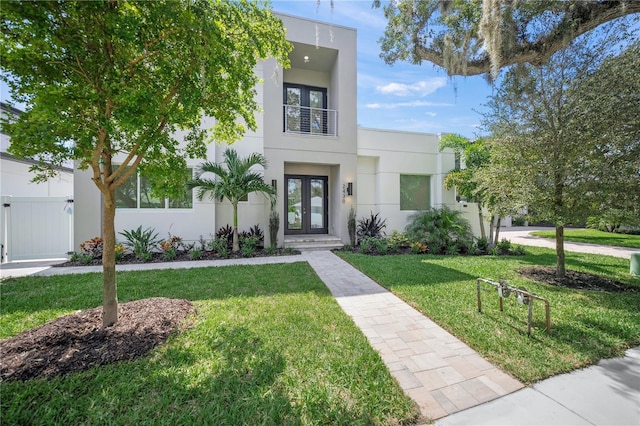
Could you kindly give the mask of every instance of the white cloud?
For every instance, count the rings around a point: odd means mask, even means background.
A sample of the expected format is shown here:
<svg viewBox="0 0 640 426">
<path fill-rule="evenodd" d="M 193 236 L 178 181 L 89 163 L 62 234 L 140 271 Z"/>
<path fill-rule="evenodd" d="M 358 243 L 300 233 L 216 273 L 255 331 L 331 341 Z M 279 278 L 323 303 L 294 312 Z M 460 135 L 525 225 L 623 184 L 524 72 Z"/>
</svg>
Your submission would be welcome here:
<svg viewBox="0 0 640 426">
<path fill-rule="evenodd" d="M 369 103 L 365 105 L 366 108 L 371 109 L 393 109 L 405 107 L 448 107 L 455 106 L 452 104 L 443 103 L 439 103 L 424 101 L 410 101 L 412 102 L 389 103 Z M 425 114 L 434 117 L 436 114 L 432 112 L 428 112 Z"/>
<path fill-rule="evenodd" d="M 386 85 L 380 85 L 376 87 L 376 90 L 383 95 L 408 96 L 414 95 L 425 96 L 437 90 L 438 88 L 443 87 L 447 84 L 447 79 L 443 77 L 435 77 L 429 80 L 425 80 L 412 84 L 408 84 L 392 82 Z"/>
<path fill-rule="evenodd" d="M 425 112 L 425 116 L 426 115 L 430 117 L 434 117 L 438 114 L 434 112 Z"/>
</svg>

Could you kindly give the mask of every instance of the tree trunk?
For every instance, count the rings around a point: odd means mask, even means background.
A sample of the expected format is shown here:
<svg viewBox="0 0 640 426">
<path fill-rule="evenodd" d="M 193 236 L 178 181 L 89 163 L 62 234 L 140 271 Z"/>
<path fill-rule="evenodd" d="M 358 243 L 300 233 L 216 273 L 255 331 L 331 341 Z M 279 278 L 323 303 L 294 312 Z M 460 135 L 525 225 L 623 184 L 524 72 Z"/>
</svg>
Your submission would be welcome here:
<svg viewBox="0 0 640 426">
<path fill-rule="evenodd" d="M 480 230 L 481 234 L 481 238 L 486 239 L 486 232 L 484 222 L 483 210 L 483 206 L 482 205 L 478 203 L 478 211 Z"/>
<path fill-rule="evenodd" d="M 116 211 L 115 200 L 115 191 L 110 189 L 107 193 L 103 193 L 104 198 L 103 215 L 103 251 L 102 255 L 103 271 L 103 314 L 102 319 L 103 327 L 108 327 L 115 324 L 118 320 L 118 310 L 117 289 L 115 267 L 115 241 L 116 241 L 114 220 Z"/>
<path fill-rule="evenodd" d="M 494 246 L 498 246 L 497 245 L 499 241 L 499 235 L 501 223 L 501 217 L 499 216 L 497 216 L 496 220 L 496 224 L 495 237 Z"/>
<path fill-rule="evenodd" d="M 495 215 L 491 215 L 490 222 L 489 239 L 488 241 L 489 245 L 493 244 L 494 236 L 493 238 L 494 232 L 494 227 Z"/>
<path fill-rule="evenodd" d="M 238 228 L 238 218 L 237 203 L 233 205 L 233 210 L 234 214 L 233 221 L 234 221 L 233 240 L 232 252 L 237 253 L 240 249 L 239 245 Z"/>
<path fill-rule="evenodd" d="M 564 226 L 560 226 L 556 225 L 556 247 L 557 261 L 556 276 L 561 278 L 565 276 L 565 264 L 564 241 Z"/>
</svg>

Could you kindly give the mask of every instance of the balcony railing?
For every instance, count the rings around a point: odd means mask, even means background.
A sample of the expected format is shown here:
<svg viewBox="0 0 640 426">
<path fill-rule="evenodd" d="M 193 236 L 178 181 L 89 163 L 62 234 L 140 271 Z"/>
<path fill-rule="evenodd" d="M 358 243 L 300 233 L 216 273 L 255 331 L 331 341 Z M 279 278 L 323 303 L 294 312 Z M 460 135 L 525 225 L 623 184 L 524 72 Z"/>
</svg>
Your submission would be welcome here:
<svg viewBox="0 0 640 426">
<path fill-rule="evenodd" d="M 295 105 L 284 105 L 284 125 L 283 131 L 287 133 L 306 134 L 322 136 L 337 136 L 337 123 L 338 115 L 336 110 L 297 106 Z"/>
</svg>

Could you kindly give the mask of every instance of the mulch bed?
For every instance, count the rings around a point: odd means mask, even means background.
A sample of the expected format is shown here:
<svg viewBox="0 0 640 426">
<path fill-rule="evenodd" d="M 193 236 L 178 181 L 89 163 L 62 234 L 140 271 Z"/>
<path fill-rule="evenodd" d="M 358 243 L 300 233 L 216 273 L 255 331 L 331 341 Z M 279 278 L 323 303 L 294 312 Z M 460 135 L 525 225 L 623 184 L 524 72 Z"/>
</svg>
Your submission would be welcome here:
<svg viewBox="0 0 640 426">
<path fill-rule="evenodd" d="M 26 380 L 34 378 L 47 378 L 87 370 L 95 366 L 110 364 L 119 361 L 136 359 L 145 356 L 153 349 L 167 340 L 169 336 L 190 326 L 192 317 L 197 313 L 190 301 L 182 299 L 150 298 L 119 304 L 119 320 L 114 326 L 102 328 L 102 307 L 77 312 L 60 318 L 0 342 L 0 381 L 9 380 Z"/>
<path fill-rule="evenodd" d="M 227 257 L 223 258 L 212 251 L 203 251 L 200 258 L 196 259 L 192 258 L 190 253 L 178 252 L 175 258 L 171 260 L 167 260 L 164 254 L 157 252 L 152 254 L 152 259 L 148 261 L 140 260 L 130 253 L 125 254 L 122 258 L 116 262 L 118 265 L 123 264 L 161 263 L 168 262 L 198 261 L 203 260 L 212 260 L 235 259 L 246 258 L 241 252 L 233 254 L 230 250 Z M 270 253 L 263 249 L 259 249 L 254 251 L 251 257 L 264 257 L 283 256 L 298 255 L 301 251 L 295 250 L 277 249 L 274 253 Z M 88 263 L 77 261 L 69 261 L 54 265 L 54 267 L 85 266 L 98 266 L 103 264 L 99 256 Z"/>
<path fill-rule="evenodd" d="M 556 268 L 549 266 L 531 266 L 533 267 L 521 268 L 518 272 L 525 277 L 535 281 L 550 285 L 575 289 L 593 291 L 615 292 L 638 291 L 638 288 L 612 279 L 592 274 L 570 270 L 566 270 L 564 278 L 560 278 L 556 276 Z"/>
</svg>

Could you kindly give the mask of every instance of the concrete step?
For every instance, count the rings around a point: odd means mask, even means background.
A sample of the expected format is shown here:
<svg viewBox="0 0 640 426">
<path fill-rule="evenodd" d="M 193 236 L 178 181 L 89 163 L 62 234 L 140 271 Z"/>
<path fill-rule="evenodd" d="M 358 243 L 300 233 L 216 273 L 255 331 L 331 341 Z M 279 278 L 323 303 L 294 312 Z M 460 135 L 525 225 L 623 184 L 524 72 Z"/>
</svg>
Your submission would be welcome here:
<svg viewBox="0 0 640 426">
<path fill-rule="evenodd" d="M 284 241 L 284 246 L 287 248 L 292 248 L 296 250 L 303 251 L 328 250 L 343 248 L 343 244 L 339 238 L 335 236 L 323 234 L 307 234 L 303 235 L 286 235 Z"/>
</svg>

